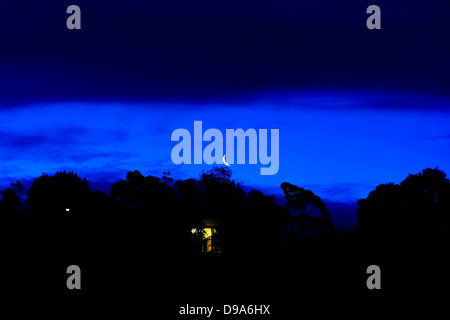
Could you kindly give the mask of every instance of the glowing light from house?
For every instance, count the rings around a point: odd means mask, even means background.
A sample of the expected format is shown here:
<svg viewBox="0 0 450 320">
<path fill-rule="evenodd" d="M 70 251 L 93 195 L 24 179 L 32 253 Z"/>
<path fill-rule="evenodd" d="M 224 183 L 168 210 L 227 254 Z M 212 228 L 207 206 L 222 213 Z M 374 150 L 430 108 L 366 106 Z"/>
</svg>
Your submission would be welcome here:
<svg viewBox="0 0 450 320">
<path fill-rule="evenodd" d="M 212 236 L 213 232 L 215 232 L 216 231 L 211 228 L 205 228 L 201 230 L 199 230 L 204 232 L 203 233 L 203 239 L 207 239 Z M 194 228 L 192 230 L 191 228 L 191 233 L 194 234 L 198 232 L 200 231 Z"/>
<path fill-rule="evenodd" d="M 205 239 L 209 239 L 207 238 L 211 237 L 212 233 L 212 229 L 210 228 L 204 228 L 203 230 L 204 234 L 203 232 L 203 238 Z"/>
</svg>

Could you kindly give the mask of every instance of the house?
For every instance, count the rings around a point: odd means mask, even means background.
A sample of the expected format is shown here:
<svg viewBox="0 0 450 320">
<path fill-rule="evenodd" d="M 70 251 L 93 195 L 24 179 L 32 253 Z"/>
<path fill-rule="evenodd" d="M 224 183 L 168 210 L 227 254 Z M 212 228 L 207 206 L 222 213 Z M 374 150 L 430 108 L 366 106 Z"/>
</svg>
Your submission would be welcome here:
<svg viewBox="0 0 450 320">
<path fill-rule="evenodd" d="M 192 233 L 201 237 L 201 251 L 207 253 L 221 253 L 222 251 L 221 241 L 224 241 L 224 235 L 228 236 L 227 237 L 226 241 L 235 243 L 239 242 L 243 243 L 244 242 L 242 238 L 245 233 L 245 230 L 249 230 L 250 226 L 249 222 L 243 219 L 235 218 L 213 217 L 209 217 L 202 220 L 203 228 L 198 231 L 196 228 L 192 229 Z"/>
</svg>

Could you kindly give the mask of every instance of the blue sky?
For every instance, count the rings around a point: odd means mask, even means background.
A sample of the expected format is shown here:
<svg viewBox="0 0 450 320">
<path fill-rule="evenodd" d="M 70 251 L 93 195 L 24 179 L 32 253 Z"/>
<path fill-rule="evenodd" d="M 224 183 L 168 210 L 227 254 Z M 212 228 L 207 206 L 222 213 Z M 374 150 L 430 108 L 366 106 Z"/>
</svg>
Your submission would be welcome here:
<svg viewBox="0 0 450 320">
<path fill-rule="evenodd" d="M 328 90 L 311 90 L 300 92 L 271 92 L 248 97 L 242 101 L 194 104 L 162 102 L 119 103 L 81 102 L 41 103 L 0 109 L 0 130 L 2 138 L 0 148 L 2 184 L 18 179 L 28 181 L 45 173 L 50 174 L 62 170 L 73 170 L 90 181 L 93 188 L 108 190 L 109 183 L 123 179 L 127 171 L 138 170 L 145 174 L 160 176 L 168 170 L 176 180 L 198 176 L 208 165 L 174 165 L 171 160 L 171 150 L 176 143 L 169 140 L 172 130 L 185 127 L 193 133 L 193 123 L 197 120 L 203 121 L 203 131 L 209 128 L 228 129 L 280 129 L 280 170 L 275 176 L 260 176 L 259 171 L 260 165 L 232 165 L 233 177 L 247 186 L 259 188 L 269 194 L 281 194 L 280 183 L 289 182 L 311 190 L 327 201 L 339 203 L 353 203 L 364 197 L 379 184 L 390 182 L 399 183 L 410 173 L 416 173 L 427 167 L 437 167 L 450 173 L 450 115 L 448 98 L 415 94 L 384 92 L 359 92 Z M 346 221 L 351 217 L 337 217 Z"/>
<path fill-rule="evenodd" d="M 160 176 L 169 169 L 175 179 L 198 177 L 205 166 L 174 166 L 169 155 L 174 144 L 170 139 L 172 131 L 179 128 L 192 130 L 195 119 L 203 121 L 203 129 L 280 129 L 280 170 L 275 176 L 259 176 L 260 165 L 232 165 L 234 179 L 271 194 L 280 192 L 280 184 L 286 181 L 310 189 L 324 199 L 336 221 L 355 222 L 356 200 L 365 196 L 380 183 L 400 182 L 410 173 L 437 167 L 449 173 L 450 60 L 449 23 L 450 2 L 438 0 L 396 1 L 378 0 L 376 4 L 381 7 L 381 30 L 368 30 L 366 24 L 368 3 L 355 0 L 340 1 L 246 0 L 209 1 L 195 0 L 76 1 L 81 9 L 81 30 L 67 30 L 66 23 L 68 2 L 56 0 L 33 1 L 29 0 L 0 2 L 0 112 L 0 188 L 19 178 L 26 185 L 43 173 L 52 174 L 59 170 L 73 170 L 89 180 L 94 189 L 107 190 L 110 184 L 124 177 L 129 170 Z"/>
</svg>

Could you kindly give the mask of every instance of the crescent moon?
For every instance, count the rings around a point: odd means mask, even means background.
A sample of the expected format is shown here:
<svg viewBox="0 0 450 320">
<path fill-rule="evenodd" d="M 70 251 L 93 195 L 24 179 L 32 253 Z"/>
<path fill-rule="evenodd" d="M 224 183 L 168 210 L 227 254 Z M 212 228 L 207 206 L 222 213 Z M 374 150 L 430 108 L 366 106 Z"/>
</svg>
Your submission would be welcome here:
<svg viewBox="0 0 450 320">
<path fill-rule="evenodd" d="M 230 166 L 226 161 L 225 159 L 226 155 L 224 155 L 223 158 L 223 162 L 226 166 Z"/>
</svg>

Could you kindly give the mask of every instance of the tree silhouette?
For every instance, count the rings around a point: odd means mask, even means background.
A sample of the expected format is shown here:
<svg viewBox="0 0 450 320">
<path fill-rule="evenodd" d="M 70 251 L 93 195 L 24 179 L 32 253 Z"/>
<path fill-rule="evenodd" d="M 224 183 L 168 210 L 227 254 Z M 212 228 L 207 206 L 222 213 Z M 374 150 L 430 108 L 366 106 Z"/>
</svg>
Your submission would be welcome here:
<svg viewBox="0 0 450 320">
<path fill-rule="evenodd" d="M 118 182 L 112 185 L 110 193 L 113 201 L 117 201 L 121 205 L 123 213 L 120 217 L 122 224 L 121 228 L 125 237 L 130 241 L 145 244 L 151 244 L 158 247 L 169 247 L 173 250 L 186 245 L 190 237 L 190 232 L 185 211 L 180 210 L 175 191 L 167 183 L 171 183 L 170 179 L 161 179 L 150 175 L 144 177 L 138 170 L 127 174 L 126 179 Z"/>
<path fill-rule="evenodd" d="M 252 227 L 249 236 L 252 240 L 252 245 L 254 250 L 264 251 L 267 250 L 274 250 L 280 242 L 283 234 L 283 227 L 287 220 L 288 214 L 286 209 L 277 205 L 276 205 L 274 196 L 266 196 L 260 191 L 253 189 L 248 192 L 246 199 L 246 207 L 244 211 Z"/>
<path fill-rule="evenodd" d="M 202 230 L 203 226 L 201 222 L 205 217 L 206 212 L 205 212 L 203 204 L 203 188 L 201 182 L 195 179 L 189 179 L 183 180 L 176 181 L 174 185 L 178 201 L 177 206 L 179 211 L 185 212 L 184 217 L 188 222 L 191 228 L 191 229 Z"/>
<path fill-rule="evenodd" d="M 14 188 L 8 188 L 1 192 L 2 198 L 0 201 L 0 212 L 3 216 L 8 215 L 9 218 L 14 218 L 21 212 L 22 208 L 22 201 L 20 197 L 23 193 L 23 186 L 18 180 L 15 185 L 13 182 L 12 187 Z"/>
<path fill-rule="evenodd" d="M 212 167 L 214 168 L 203 173 L 200 180 L 203 188 L 203 202 L 207 211 L 209 216 L 222 216 L 229 217 L 233 215 L 239 215 L 242 211 L 242 206 L 244 202 L 246 194 L 242 186 L 231 179 L 232 173 L 229 168 L 219 167 Z"/>
<path fill-rule="evenodd" d="M 331 214 L 322 200 L 311 191 L 296 186 L 286 182 L 281 184 L 286 200 L 286 206 L 290 212 L 290 222 L 288 226 L 288 232 L 292 232 L 301 236 L 304 235 L 325 234 L 335 231 L 331 219 Z"/>
<path fill-rule="evenodd" d="M 16 183 L 12 183 L 12 187 L 15 192 L 18 197 L 19 195 L 19 197 L 23 195 L 24 189 L 23 183 L 22 185 L 20 182 L 21 181 L 16 181 Z"/>
<path fill-rule="evenodd" d="M 411 174 L 403 181 L 398 185 L 392 183 L 378 186 L 375 190 L 371 192 L 367 198 L 358 201 L 358 227 L 361 232 L 370 233 L 380 233 L 415 236 L 420 236 L 442 234 L 449 234 L 450 200 L 450 184 L 444 172 L 438 169 L 424 169 L 421 173 L 415 174 Z"/>
<path fill-rule="evenodd" d="M 163 182 L 159 178 L 152 176 L 144 177 L 138 170 L 133 172 L 128 172 L 126 179 L 118 182 L 112 185 L 110 194 L 113 199 L 120 200 L 125 206 L 155 211 L 156 209 L 160 209 L 165 206 L 166 207 L 170 204 L 169 202 L 172 195 L 172 190 Z"/>
<path fill-rule="evenodd" d="M 281 184 L 287 200 L 285 208 L 276 205 L 274 196 L 266 196 L 262 192 L 253 189 L 247 193 L 241 184 L 232 179 L 232 171 L 227 167 L 214 167 L 210 170 L 203 172 L 200 178 L 175 181 L 165 172 L 163 178 L 142 175 L 139 171 L 131 171 L 127 173 L 125 180 L 121 180 L 111 186 L 110 196 L 103 192 L 90 190 L 87 178 L 82 179 L 74 172 L 58 172 L 53 176 L 43 175 L 35 180 L 27 193 L 28 197 L 27 204 L 31 214 L 31 225 L 36 226 L 36 234 L 42 230 L 54 238 L 75 243 L 119 243 L 125 245 L 182 250 L 195 248 L 202 236 L 204 227 L 212 227 L 211 231 L 217 231 L 214 241 L 220 243 L 220 248 L 229 252 L 241 252 L 274 250 L 280 242 L 286 225 L 294 232 L 301 235 L 323 234 L 333 230 L 330 213 L 321 199 L 312 192 L 287 183 Z M 2 192 L 3 197 L 0 203 L 0 211 L 17 212 L 22 209 L 20 195 L 23 191 L 23 185 L 18 182 L 11 187 Z M 52 234 L 48 230 L 60 230 Z"/>
<path fill-rule="evenodd" d="M 404 217 L 401 217 L 404 213 L 402 208 L 403 204 L 403 199 L 401 187 L 392 183 L 387 184 L 382 184 L 376 187 L 374 191 L 370 192 L 367 198 L 358 201 L 359 208 L 357 212 L 358 226 L 358 230 L 366 232 L 379 232 L 384 231 L 397 232 L 404 221 Z"/>
<path fill-rule="evenodd" d="M 87 200 L 91 191 L 86 178 L 82 180 L 75 172 L 58 172 L 53 176 L 44 175 L 36 179 L 27 193 L 28 197 L 28 204 L 33 214 L 39 215 L 43 217 L 50 217 L 59 218 L 67 214 L 73 215 L 76 214 L 82 214 L 88 206 Z"/>
</svg>

